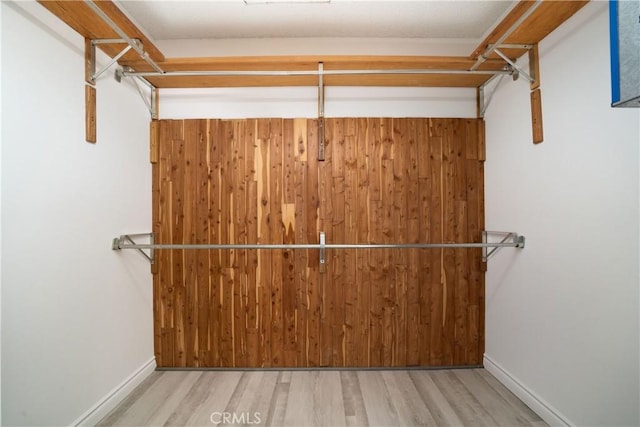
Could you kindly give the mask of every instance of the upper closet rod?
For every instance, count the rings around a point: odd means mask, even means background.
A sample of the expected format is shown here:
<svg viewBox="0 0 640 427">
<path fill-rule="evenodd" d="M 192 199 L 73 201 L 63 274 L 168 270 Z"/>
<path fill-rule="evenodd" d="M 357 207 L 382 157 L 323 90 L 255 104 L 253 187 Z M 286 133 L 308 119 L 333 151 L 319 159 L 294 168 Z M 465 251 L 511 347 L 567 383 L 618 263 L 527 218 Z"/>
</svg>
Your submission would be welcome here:
<svg viewBox="0 0 640 427">
<path fill-rule="evenodd" d="M 152 71 L 143 71 L 139 72 L 127 70 L 122 71 L 123 76 L 151 77 L 194 76 L 313 76 L 321 74 L 325 76 L 332 75 L 360 75 L 393 74 L 422 75 L 427 74 L 457 74 L 480 75 L 512 74 L 513 70 L 509 67 L 505 69 L 499 70 L 471 70 L 449 69 L 378 69 L 356 70 L 271 70 L 260 71 L 256 70 L 235 71 L 231 70 L 189 71 L 166 71 L 162 72 Z"/>
</svg>

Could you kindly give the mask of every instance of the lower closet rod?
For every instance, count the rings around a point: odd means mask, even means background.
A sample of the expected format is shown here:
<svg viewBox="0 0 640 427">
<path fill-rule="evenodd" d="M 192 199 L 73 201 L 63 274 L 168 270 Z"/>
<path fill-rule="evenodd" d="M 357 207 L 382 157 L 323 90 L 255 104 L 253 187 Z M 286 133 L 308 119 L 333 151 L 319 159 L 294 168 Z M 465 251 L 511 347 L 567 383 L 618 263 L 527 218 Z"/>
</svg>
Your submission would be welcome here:
<svg viewBox="0 0 640 427">
<path fill-rule="evenodd" d="M 438 249 L 455 248 L 483 248 L 483 262 L 497 250 L 504 247 L 524 248 L 525 237 L 512 232 L 493 232 L 483 231 L 482 235 L 483 243 L 404 243 L 394 244 L 388 243 L 346 244 L 325 243 L 325 233 L 321 232 L 319 237 L 320 243 L 312 244 L 190 244 L 158 244 L 153 241 L 153 233 L 141 234 L 122 235 L 118 238 L 113 239 L 112 250 L 131 249 L 136 249 L 152 262 L 154 257 L 153 251 L 161 249 L 174 250 L 209 250 L 242 249 L 269 250 L 304 249 L 316 249 L 320 250 L 321 263 L 324 263 L 324 254 L 326 249 L 425 249 L 434 248 Z M 488 234 L 497 234 L 505 236 L 500 242 L 488 242 Z M 145 237 L 149 239 L 149 243 L 136 243 L 133 239 L 138 237 Z M 149 255 L 142 251 L 145 249 L 152 251 Z M 487 248 L 494 248 L 488 253 Z"/>
</svg>

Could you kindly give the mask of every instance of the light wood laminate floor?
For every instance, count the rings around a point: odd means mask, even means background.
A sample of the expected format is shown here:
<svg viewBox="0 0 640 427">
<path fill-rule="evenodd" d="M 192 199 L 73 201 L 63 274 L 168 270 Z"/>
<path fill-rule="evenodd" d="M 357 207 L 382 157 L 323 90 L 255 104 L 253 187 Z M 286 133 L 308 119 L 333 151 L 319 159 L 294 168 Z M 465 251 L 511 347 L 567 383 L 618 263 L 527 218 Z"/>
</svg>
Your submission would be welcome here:
<svg viewBox="0 0 640 427">
<path fill-rule="evenodd" d="M 97 425 L 102 426 L 219 426 L 238 425 L 263 426 L 471 426 L 546 426 L 542 420 L 484 369 L 446 369 L 440 370 L 343 370 L 275 371 L 156 371 Z"/>
</svg>

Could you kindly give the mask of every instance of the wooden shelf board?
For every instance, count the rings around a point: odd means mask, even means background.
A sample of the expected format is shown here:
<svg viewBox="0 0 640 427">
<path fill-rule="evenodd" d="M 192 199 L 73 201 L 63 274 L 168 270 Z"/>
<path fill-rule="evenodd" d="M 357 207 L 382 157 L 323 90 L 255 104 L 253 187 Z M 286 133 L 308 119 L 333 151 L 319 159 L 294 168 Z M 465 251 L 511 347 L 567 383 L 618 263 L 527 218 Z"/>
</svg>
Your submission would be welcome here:
<svg viewBox="0 0 640 427">
<path fill-rule="evenodd" d="M 358 75 L 324 76 L 324 86 L 353 86 L 442 87 L 467 87 L 474 88 L 479 86 L 491 76 L 485 75 L 461 75 L 457 74 L 401 75 L 394 74 L 384 75 Z M 148 77 L 149 82 L 158 88 L 236 87 L 317 86 L 319 79 L 315 76 L 170 76 L 166 77 Z"/>
<path fill-rule="evenodd" d="M 321 61 L 325 71 L 338 70 L 373 70 L 416 69 L 467 70 L 472 66 L 474 61 L 466 57 L 392 56 L 273 56 L 269 57 L 226 57 L 204 58 L 171 58 L 160 64 L 164 71 L 170 72 L 183 71 L 316 71 Z M 454 87 L 477 87 L 488 79 L 491 75 L 465 74 L 427 74 L 423 75 L 403 74 L 364 74 L 360 75 L 325 75 L 324 84 L 328 86 L 413 86 Z M 268 86 L 314 86 L 318 84 L 317 75 L 309 76 L 180 76 L 148 77 L 149 82 L 160 88 L 179 87 L 245 87 Z M 505 64 L 503 60 L 493 59 L 483 63 L 479 70 L 501 70 Z M 138 60 L 125 63 L 136 71 L 152 71 L 150 66 L 143 61 Z"/>
<path fill-rule="evenodd" d="M 508 44 L 534 44 L 539 42 L 588 3 L 588 0 L 545 0 L 541 4 L 511 35 L 507 37 L 503 43 Z M 532 6 L 536 2 L 527 0 L 522 0 L 510 12 L 472 53 L 470 57 L 474 59 L 478 58 L 488 45 L 493 44 Z M 526 53 L 526 49 L 500 49 L 503 53 L 512 59 L 516 59 Z M 490 58 L 499 58 L 495 54 Z"/>
</svg>

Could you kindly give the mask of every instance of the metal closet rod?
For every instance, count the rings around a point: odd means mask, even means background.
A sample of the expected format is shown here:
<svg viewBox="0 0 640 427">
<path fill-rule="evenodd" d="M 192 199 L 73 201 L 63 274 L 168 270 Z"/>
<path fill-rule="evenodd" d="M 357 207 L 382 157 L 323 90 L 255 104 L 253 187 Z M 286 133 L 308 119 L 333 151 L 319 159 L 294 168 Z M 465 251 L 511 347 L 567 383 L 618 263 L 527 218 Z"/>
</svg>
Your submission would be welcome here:
<svg viewBox="0 0 640 427">
<path fill-rule="evenodd" d="M 122 235 L 113 239 L 112 250 L 135 249 L 141 252 L 150 262 L 154 263 L 154 250 L 239 250 L 243 249 L 264 250 L 309 249 L 320 249 L 320 263 L 325 264 L 325 249 L 436 249 L 459 248 L 483 248 L 483 261 L 485 261 L 499 249 L 506 247 L 525 248 L 525 237 L 513 232 L 482 231 L 482 243 L 396 243 L 344 244 L 326 243 L 325 232 L 319 232 L 319 243 L 315 244 L 192 244 L 162 244 L 154 243 L 154 233 Z M 500 235 L 504 236 L 500 242 L 488 242 L 488 235 Z M 136 243 L 134 238 L 149 238 L 149 243 Z M 149 255 L 143 250 L 150 250 Z"/>
<path fill-rule="evenodd" d="M 298 249 L 425 249 L 434 248 L 438 249 L 455 248 L 479 248 L 524 247 L 524 241 L 512 242 L 480 243 L 419 243 L 397 244 L 282 244 L 151 244 L 127 243 L 124 239 L 130 235 L 125 235 L 114 239 L 113 250 L 128 249 L 152 249 L 175 250 L 211 250 L 244 249 L 267 250 Z"/>
<path fill-rule="evenodd" d="M 121 73 L 124 76 L 149 77 L 212 76 L 314 76 L 345 75 L 381 75 L 385 74 L 389 75 L 396 74 L 412 75 L 443 74 L 480 75 L 513 74 L 513 69 L 493 70 L 427 69 L 376 69 L 374 70 L 297 70 L 293 71 L 279 70 L 265 70 L 261 71 L 251 70 L 240 71 L 226 70 L 204 71 L 166 71 L 162 72 L 152 71 L 144 71 L 140 72 L 125 70 Z"/>
</svg>

